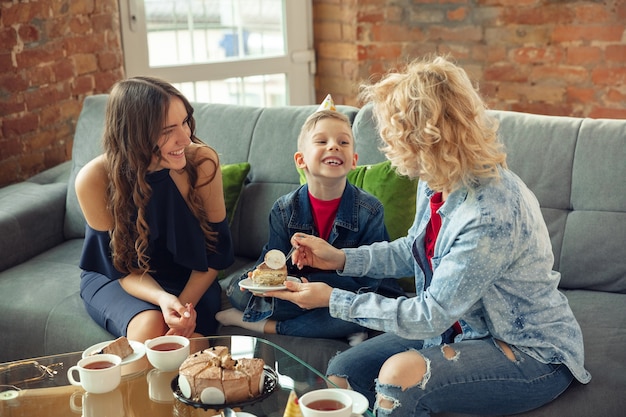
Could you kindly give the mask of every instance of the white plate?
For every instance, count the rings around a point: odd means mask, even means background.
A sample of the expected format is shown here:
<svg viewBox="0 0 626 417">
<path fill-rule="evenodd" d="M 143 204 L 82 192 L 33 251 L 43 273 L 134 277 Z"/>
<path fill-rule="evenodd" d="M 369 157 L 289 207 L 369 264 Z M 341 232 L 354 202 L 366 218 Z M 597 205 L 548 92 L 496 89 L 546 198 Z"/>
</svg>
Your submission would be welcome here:
<svg viewBox="0 0 626 417">
<path fill-rule="evenodd" d="M 131 363 L 141 358 L 145 355 L 145 348 L 143 344 L 137 341 L 129 340 L 129 343 L 134 352 L 122 360 L 121 364 L 124 365 Z M 85 350 L 82 355 L 82 359 L 90 355 L 94 352 L 100 351 L 102 348 L 112 342 L 112 340 L 109 341 L 101 342 L 90 347 Z"/>
<path fill-rule="evenodd" d="M 266 286 L 255 284 L 249 277 L 239 282 L 239 286 L 244 289 L 246 289 L 254 293 L 262 294 L 268 291 L 275 291 L 287 289 L 285 285 L 271 286 Z M 288 275 L 287 280 L 294 282 L 301 282 L 300 278 L 289 276 Z"/>
<path fill-rule="evenodd" d="M 352 413 L 354 415 L 362 415 L 369 407 L 369 403 L 366 397 L 359 393 L 355 391 L 346 389 L 339 389 L 342 391 L 351 396 L 353 402 Z"/>
</svg>

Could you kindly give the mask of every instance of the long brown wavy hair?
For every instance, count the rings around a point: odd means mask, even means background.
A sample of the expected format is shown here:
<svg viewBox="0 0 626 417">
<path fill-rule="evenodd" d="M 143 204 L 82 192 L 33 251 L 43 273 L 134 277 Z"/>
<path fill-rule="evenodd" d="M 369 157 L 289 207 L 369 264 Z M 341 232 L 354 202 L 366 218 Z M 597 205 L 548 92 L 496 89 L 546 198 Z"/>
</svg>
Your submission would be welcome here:
<svg viewBox="0 0 626 417">
<path fill-rule="evenodd" d="M 113 220 L 113 227 L 110 233 L 113 265 L 122 272 L 143 274 L 150 271 L 150 261 L 147 251 L 150 230 L 146 218 L 146 208 L 151 196 L 152 190 L 145 178 L 154 155 L 160 158 L 160 152 L 157 144 L 165 124 L 171 98 L 179 98 L 186 108 L 192 143 L 207 146 L 195 136 L 195 121 L 193 117 L 193 109 L 188 100 L 169 83 L 152 77 L 134 77 L 118 82 L 112 89 L 107 103 L 103 143 L 106 157 L 109 182 L 107 193 L 108 208 Z M 217 237 L 211 228 L 205 209 L 196 190 L 212 181 L 219 166 L 208 158 L 199 159 L 194 156 L 197 149 L 193 150 L 187 147 L 185 151 L 187 160 L 184 170 L 187 174 L 190 186 L 187 201 L 190 209 L 199 221 L 206 238 L 207 250 L 214 250 Z M 197 166 L 208 160 L 215 164 L 213 176 L 203 183 L 198 185 Z"/>
<path fill-rule="evenodd" d="M 486 106 L 464 70 L 444 57 L 438 56 L 411 61 L 402 72 L 390 72 L 375 84 L 362 86 L 360 96 L 361 101 L 373 103 L 373 112 L 383 143 L 382 151 L 401 174 L 425 180 L 434 191 L 452 191 L 462 186 L 471 186 L 478 178 L 499 178 L 499 167 L 506 167 L 506 156 L 496 134 L 498 126 L 497 121 L 486 114 Z"/>
</svg>

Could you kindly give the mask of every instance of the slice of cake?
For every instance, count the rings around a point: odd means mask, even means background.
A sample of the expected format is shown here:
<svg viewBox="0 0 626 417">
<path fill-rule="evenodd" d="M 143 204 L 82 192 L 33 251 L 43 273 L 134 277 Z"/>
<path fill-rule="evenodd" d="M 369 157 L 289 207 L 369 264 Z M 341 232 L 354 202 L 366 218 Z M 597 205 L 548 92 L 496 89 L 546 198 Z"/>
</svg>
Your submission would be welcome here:
<svg viewBox="0 0 626 417">
<path fill-rule="evenodd" d="M 269 250 L 265 256 L 265 262 L 261 263 L 256 269 L 252 271 L 251 279 L 255 284 L 263 286 L 275 286 L 282 285 L 287 278 L 286 258 L 282 251 L 276 250 Z"/>
<path fill-rule="evenodd" d="M 129 356 L 134 353 L 133 349 L 130 345 L 126 337 L 122 336 L 110 343 L 105 346 L 100 350 L 92 353 L 92 355 L 97 354 L 113 354 L 118 356 L 123 359 Z"/>
</svg>

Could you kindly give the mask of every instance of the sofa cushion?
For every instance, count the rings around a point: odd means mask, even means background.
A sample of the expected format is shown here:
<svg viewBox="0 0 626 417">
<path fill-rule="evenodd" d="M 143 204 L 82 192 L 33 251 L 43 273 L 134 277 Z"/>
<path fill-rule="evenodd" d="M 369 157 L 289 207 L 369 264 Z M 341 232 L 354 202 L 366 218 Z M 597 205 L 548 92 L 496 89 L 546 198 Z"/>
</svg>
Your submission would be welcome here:
<svg viewBox="0 0 626 417">
<path fill-rule="evenodd" d="M 232 220 L 235 208 L 239 199 L 244 182 L 250 170 L 250 164 L 246 162 L 241 162 L 243 163 L 221 165 L 221 169 L 225 203 L 227 216 L 229 222 Z"/>
<path fill-rule="evenodd" d="M 601 290 L 626 293 L 626 258 L 623 251 L 615 251 L 614 241 L 626 236 L 626 194 L 614 192 L 614 186 L 624 181 L 626 174 L 626 124 L 618 120 L 599 120 L 564 117 L 554 117 L 503 111 L 491 111 L 500 122 L 500 136 L 506 147 L 508 166 L 518 174 L 538 198 L 550 235 L 555 258 L 554 269 L 561 272 L 560 288 Z"/>
<path fill-rule="evenodd" d="M 108 95 L 86 96 L 76 127 L 72 149 L 72 166 L 69 179 L 66 200 L 66 208 L 64 226 L 65 239 L 80 238 L 84 237 L 85 220 L 79 205 L 74 185 L 76 177 L 81 168 L 94 158 L 103 152 L 102 141 L 102 136 L 104 129 L 104 116 Z"/>
</svg>

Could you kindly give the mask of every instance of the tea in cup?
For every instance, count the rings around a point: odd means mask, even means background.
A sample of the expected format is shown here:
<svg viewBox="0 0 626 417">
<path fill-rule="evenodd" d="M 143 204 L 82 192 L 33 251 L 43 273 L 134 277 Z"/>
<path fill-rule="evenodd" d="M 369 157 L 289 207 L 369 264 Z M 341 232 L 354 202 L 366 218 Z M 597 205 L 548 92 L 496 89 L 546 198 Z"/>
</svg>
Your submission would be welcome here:
<svg viewBox="0 0 626 417">
<path fill-rule="evenodd" d="M 81 386 L 88 392 L 96 394 L 104 393 L 112 391 L 120 385 L 121 377 L 121 363 L 122 359 L 119 356 L 110 354 L 98 354 L 96 355 L 88 356 L 80 360 L 77 365 L 70 367 L 67 373 L 68 380 L 72 385 Z M 77 373 L 79 379 L 74 378 Z"/>
<path fill-rule="evenodd" d="M 186 337 L 173 335 L 167 335 L 152 339 L 146 340 L 144 344 L 146 348 L 146 354 L 149 361 L 155 368 L 161 371 L 166 372 L 177 370 L 184 360 L 189 356 L 190 350 L 190 346 L 189 341 Z"/>
<path fill-rule="evenodd" d="M 351 396 L 347 394 L 342 390 L 330 388 L 328 389 L 322 389 L 309 392 L 300 397 L 298 401 L 302 413 L 304 417 L 351 417 L 353 402 Z"/>
</svg>

